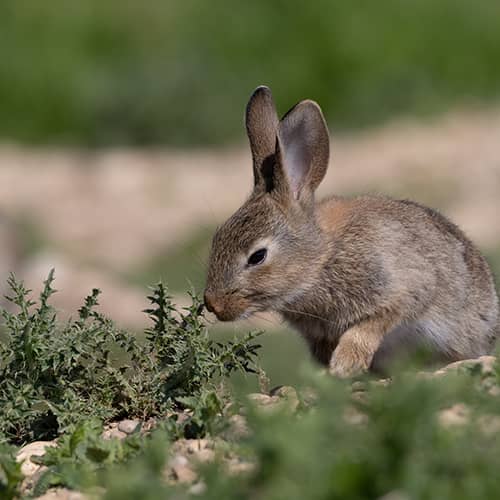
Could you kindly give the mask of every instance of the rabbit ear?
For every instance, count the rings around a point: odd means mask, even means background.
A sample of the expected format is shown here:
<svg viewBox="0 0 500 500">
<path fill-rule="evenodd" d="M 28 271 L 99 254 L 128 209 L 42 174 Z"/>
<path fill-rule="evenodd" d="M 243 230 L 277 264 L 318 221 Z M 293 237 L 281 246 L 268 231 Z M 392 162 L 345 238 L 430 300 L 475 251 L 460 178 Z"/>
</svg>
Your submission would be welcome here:
<svg viewBox="0 0 500 500">
<path fill-rule="evenodd" d="M 276 144 L 276 139 L 279 120 L 270 89 L 265 86 L 258 86 L 251 96 L 246 109 L 246 127 L 251 149 L 253 160 L 254 179 L 255 187 L 266 189 L 268 174 L 265 173 L 273 167 Z"/>
<path fill-rule="evenodd" d="M 320 108 L 314 101 L 306 100 L 300 102 L 287 113 L 279 124 L 277 146 L 279 150 L 279 156 L 281 167 L 285 172 L 289 190 L 295 199 L 299 199 L 305 196 L 311 196 L 322 180 L 327 170 L 329 158 L 329 135 L 326 123 Z"/>
</svg>

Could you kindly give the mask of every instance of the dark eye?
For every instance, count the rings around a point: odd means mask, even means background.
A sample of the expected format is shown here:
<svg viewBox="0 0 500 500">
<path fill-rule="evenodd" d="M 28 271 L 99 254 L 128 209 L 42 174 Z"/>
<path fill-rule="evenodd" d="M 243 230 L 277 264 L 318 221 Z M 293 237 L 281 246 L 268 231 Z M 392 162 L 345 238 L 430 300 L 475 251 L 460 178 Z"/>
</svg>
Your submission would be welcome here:
<svg viewBox="0 0 500 500">
<path fill-rule="evenodd" d="M 252 266 L 260 264 L 265 260 L 267 253 L 267 249 L 263 248 L 252 253 L 248 259 L 248 265 Z"/>
</svg>

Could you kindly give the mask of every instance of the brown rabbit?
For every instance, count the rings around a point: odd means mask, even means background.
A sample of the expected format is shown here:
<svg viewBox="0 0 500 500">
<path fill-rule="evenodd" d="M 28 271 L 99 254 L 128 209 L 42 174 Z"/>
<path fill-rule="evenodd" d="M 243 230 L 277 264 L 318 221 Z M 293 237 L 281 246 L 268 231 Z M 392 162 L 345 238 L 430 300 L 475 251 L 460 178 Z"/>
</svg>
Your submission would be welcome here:
<svg viewBox="0 0 500 500">
<path fill-rule="evenodd" d="M 498 298 L 489 266 L 480 253 L 459 228 L 437 212 L 414 202 L 369 195 L 352 198 L 332 197 L 316 203 L 313 194 L 326 173 L 329 159 L 329 133 L 319 105 L 309 100 L 300 102 L 279 121 L 270 90 L 263 86 L 255 90 L 246 108 L 246 126 L 253 158 L 254 188 L 248 200 L 216 231 L 211 249 L 205 298 L 206 307 L 224 322 L 249 317 L 253 312 L 270 310 L 278 312 L 304 336 L 314 357 L 334 374 L 343 377 L 371 369 L 383 369 L 400 352 L 422 346 L 444 360 L 458 360 L 490 353 L 499 332 Z"/>
</svg>

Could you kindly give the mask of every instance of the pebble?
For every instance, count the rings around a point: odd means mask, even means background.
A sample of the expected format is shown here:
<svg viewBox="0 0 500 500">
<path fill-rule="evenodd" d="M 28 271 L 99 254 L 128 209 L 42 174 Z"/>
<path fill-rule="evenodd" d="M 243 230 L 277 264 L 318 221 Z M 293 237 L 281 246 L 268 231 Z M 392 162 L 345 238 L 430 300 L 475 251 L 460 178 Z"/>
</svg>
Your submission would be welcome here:
<svg viewBox="0 0 500 500">
<path fill-rule="evenodd" d="M 80 492 L 63 488 L 52 488 L 54 489 L 49 489 L 46 493 L 41 496 L 37 497 L 37 500 L 87 500 L 88 497 Z"/>
<path fill-rule="evenodd" d="M 126 434 L 130 434 L 134 433 L 139 426 L 140 424 L 139 420 L 132 420 L 128 419 L 122 421 L 118 423 L 118 430 L 125 433 Z"/>
<path fill-rule="evenodd" d="M 459 426 L 467 424 L 470 420 L 470 410 L 464 403 L 458 403 L 444 410 L 443 410 L 438 413 L 438 419 L 441 425 L 445 427 Z"/>
<path fill-rule="evenodd" d="M 117 426 L 116 427 L 112 427 L 107 429 L 103 431 L 102 436 L 103 439 L 107 440 L 115 438 L 120 439 L 124 439 L 128 436 L 127 435 L 126 433 L 119 430 Z"/>
<path fill-rule="evenodd" d="M 172 472 L 175 479 L 182 483 L 192 483 L 197 479 L 197 475 L 191 466 L 187 458 L 180 454 L 175 454 L 171 459 L 168 464 L 168 466 Z"/>
</svg>

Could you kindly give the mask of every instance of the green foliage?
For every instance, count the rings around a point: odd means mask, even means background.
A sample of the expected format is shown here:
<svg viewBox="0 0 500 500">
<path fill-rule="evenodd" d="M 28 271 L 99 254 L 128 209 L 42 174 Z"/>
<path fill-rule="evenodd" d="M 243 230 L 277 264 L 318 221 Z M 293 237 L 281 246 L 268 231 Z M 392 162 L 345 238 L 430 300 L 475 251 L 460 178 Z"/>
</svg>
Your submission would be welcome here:
<svg viewBox="0 0 500 500">
<path fill-rule="evenodd" d="M 404 0 L 359 1 L 318 0 L 311 2 L 292 0 L 242 2 L 193 0 L 188 2 L 160 1 L 127 2 L 90 0 L 76 3 L 59 0 L 47 2 L 3 1 L 0 19 L 0 136 L 36 143 L 68 143 L 86 145 L 127 144 L 222 144 L 243 137 L 241 122 L 243 107 L 252 89 L 264 82 L 274 87 L 281 113 L 301 98 L 309 97 L 320 101 L 333 127 L 364 125 L 398 113 L 428 113 L 452 104 L 498 99 L 500 86 L 500 32 L 498 25 L 500 6 L 498 0 L 422 0 L 410 3 Z"/>
<path fill-rule="evenodd" d="M 211 341 L 202 319 L 202 306 L 196 297 L 192 296 L 192 305 L 182 314 L 175 309 L 163 285 L 158 283 L 149 298 L 153 306 L 146 311 L 153 321 L 153 326 L 146 330 L 145 342 L 140 343 L 133 334 L 117 329 L 112 321 L 95 310 L 100 292 L 95 289 L 79 310 L 77 319 L 60 325 L 49 299 L 55 291 L 52 287 L 54 274 L 51 270 L 37 303 L 30 299 L 29 291 L 11 275 L 9 282 L 12 292 L 8 299 L 18 311 L 2 310 L 8 341 L 0 346 L 0 438 L 13 443 L 52 438 L 73 428 L 81 419 L 96 418 L 106 422 L 114 419 L 138 417 L 142 419 L 165 415 L 167 411 L 185 407 L 182 397 L 199 398 L 201 410 L 223 403 L 210 401 L 219 382 L 235 371 L 255 372 L 253 361 L 259 345 L 254 342 L 256 334 L 252 333 L 240 340 L 219 343 Z M 192 434 L 201 435 L 206 431 L 204 416 L 214 416 L 214 410 L 206 410 L 189 428 L 185 421 L 183 427 Z M 190 407 L 197 406 L 190 399 Z"/>
<path fill-rule="evenodd" d="M 209 436 L 217 444 L 214 463 L 192 465 L 198 476 L 200 498 L 252 499 L 378 499 L 390 493 L 413 499 L 469 500 L 498 498 L 500 491 L 500 362 L 487 371 L 475 362 L 465 363 L 460 371 L 440 377 L 424 378 L 411 371 L 396 374 L 389 384 L 374 383 L 369 377 L 350 383 L 315 373 L 301 376 L 300 406 L 295 415 L 285 403 L 265 410 L 228 396 L 223 383 L 231 373 L 253 371 L 257 347 L 252 334 L 241 341 L 217 343 L 210 340 L 203 325 L 200 302 L 196 299 L 182 314 L 175 309 L 163 284 L 152 289 L 148 314 L 153 319 L 142 344 L 97 312 L 98 290 L 88 296 L 75 319 L 61 325 L 49 303 L 53 292 L 51 271 L 37 303 L 31 300 L 25 286 L 11 277 L 11 301 L 17 311 L 2 311 L 9 341 L 0 347 L 0 422 L 4 441 L 19 442 L 58 434 L 57 446 L 46 450 L 45 456 L 31 459 L 47 467 L 32 489 L 22 494 L 39 495 L 51 487 L 64 486 L 110 500 L 188 498 L 190 485 L 172 485 L 166 481 L 173 438 Z M 16 498 L 23 478 L 11 445 L 0 442 L 0 498 Z M 102 440 L 103 421 L 124 416 L 146 419 L 154 415 L 157 427 L 145 434 L 140 429 L 123 440 Z M 244 415 L 250 431 L 243 437 L 231 433 L 230 414 Z M 466 407 L 465 415 L 445 425 L 442 412 L 459 403 Z M 237 458 L 254 467 L 237 475 L 227 473 L 228 460 Z M 175 409 L 187 410 L 181 419 Z"/>
<path fill-rule="evenodd" d="M 15 498 L 20 484 L 23 478 L 23 474 L 21 472 L 21 463 L 16 462 L 14 448 L 4 443 L 0 443 L 0 498 L 7 500 Z"/>
<path fill-rule="evenodd" d="M 152 500 L 165 499 L 170 497 L 183 498 L 182 493 L 176 488 L 167 485 L 164 478 L 164 472 L 167 456 L 166 436 L 161 430 L 156 432 L 145 442 L 140 454 L 130 461 L 113 469 L 104 471 L 101 484 L 104 488 L 103 498 L 107 500 L 123 500 L 140 498 L 144 500 Z"/>
<path fill-rule="evenodd" d="M 413 374 L 395 381 L 390 387 L 371 387 L 361 400 L 351 401 L 343 391 L 332 383 L 323 383 L 317 410 L 300 419 L 290 417 L 285 414 L 255 415 L 253 420 L 254 436 L 248 444 L 256 454 L 259 466 L 255 474 L 247 478 L 219 486 L 221 482 L 214 477 L 214 488 L 219 498 L 263 498 L 356 499 L 379 498 L 388 493 L 398 491 L 410 498 L 471 499 L 497 497 L 500 490 L 500 479 L 496 471 L 499 465 L 500 441 L 482 428 L 474 418 L 485 414 L 500 415 L 499 401 L 491 401 L 475 390 L 470 377 L 448 378 L 445 382 L 416 380 Z M 458 401 L 470 403 L 473 415 L 469 425 L 446 428 L 439 423 L 438 411 Z M 364 416 L 363 421 L 353 424 L 345 420 L 352 408 Z"/>
<path fill-rule="evenodd" d="M 49 447 L 44 456 L 40 457 L 36 462 L 45 465 L 47 469 L 36 484 L 33 492 L 35 496 L 40 495 L 50 487 L 62 486 L 74 489 L 83 488 L 93 485 L 99 473 L 105 469 L 124 463 L 137 455 L 141 449 L 144 439 L 138 433 L 121 440 L 115 438 L 107 440 L 102 439 L 103 426 L 100 422 L 94 419 L 82 421 L 72 431 L 62 436 L 58 441 L 58 447 Z"/>
<path fill-rule="evenodd" d="M 307 379 L 316 393 L 317 401 L 313 408 L 303 407 L 295 416 L 284 408 L 266 412 L 248 405 L 245 412 L 252 433 L 247 438 L 228 447 L 229 452 L 257 465 L 250 472 L 228 475 L 224 455 L 219 453 L 215 463 L 197 468 L 205 488 L 199 497 L 209 499 L 246 499 L 255 498 L 278 499 L 376 499 L 397 491 L 403 498 L 456 500 L 497 498 L 500 491 L 500 438 L 493 422 L 500 417 L 500 402 L 487 394 L 486 390 L 499 383 L 499 366 L 495 373 L 486 376 L 476 369 L 438 379 L 419 379 L 412 373 L 398 377 L 387 387 L 366 382 L 354 398 L 350 384 L 318 376 Z M 144 498 L 184 498 L 188 496 L 185 488 L 168 486 L 163 480 L 168 450 L 161 432 L 142 442 L 142 450 L 116 466 L 109 468 L 89 485 L 103 487 L 107 499 L 131 500 L 144 491 Z M 443 425 L 438 413 L 458 402 L 465 403 L 470 409 L 469 422 L 453 425 Z"/>
</svg>

